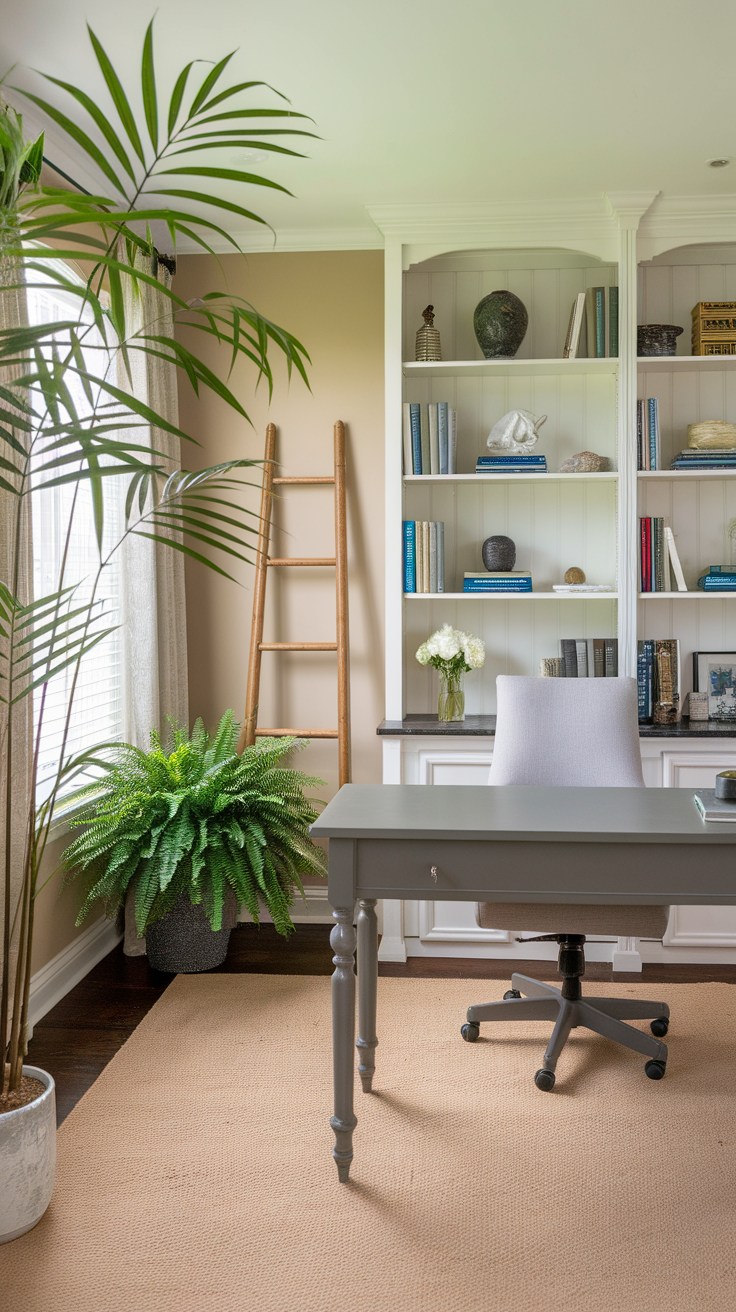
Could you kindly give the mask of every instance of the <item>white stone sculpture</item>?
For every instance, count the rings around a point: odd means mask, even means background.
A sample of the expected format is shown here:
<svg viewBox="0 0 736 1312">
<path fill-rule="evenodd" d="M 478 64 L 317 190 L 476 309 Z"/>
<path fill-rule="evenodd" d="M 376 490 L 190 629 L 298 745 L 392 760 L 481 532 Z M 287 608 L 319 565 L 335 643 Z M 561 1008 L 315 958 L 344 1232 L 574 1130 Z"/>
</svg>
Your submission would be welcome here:
<svg viewBox="0 0 736 1312">
<path fill-rule="evenodd" d="M 507 453 L 526 453 L 537 443 L 540 428 L 546 420 L 546 414 L 537 419 L 529 412 L 522 410 L 514 410 L 504 415 L 493 427 L 487 439 L 487 447 L 493 451 L 503 451 Z"/>
</svg>

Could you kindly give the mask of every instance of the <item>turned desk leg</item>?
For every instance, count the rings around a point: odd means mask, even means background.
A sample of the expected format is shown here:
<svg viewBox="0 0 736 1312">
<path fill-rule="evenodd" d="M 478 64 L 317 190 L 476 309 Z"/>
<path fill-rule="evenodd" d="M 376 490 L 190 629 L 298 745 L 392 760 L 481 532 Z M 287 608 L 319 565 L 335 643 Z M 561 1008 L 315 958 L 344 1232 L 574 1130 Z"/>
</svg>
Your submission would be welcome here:
<svg viewBox="0 0 736 1312">
<path fill-rule="evenodd" d="M 375 899 L 360 899 L 357 927 L 358 955 L 358 1036 L 356 1044 L 359 1057 L 359 1071 L 364 1092 L 371 1092 L 375 1066 L 375 1051 L 378 1041 L 376 1036 L 378 941 Z"/>
<path fill-rule="evenodd" d="M 333 909 L 334 926 L 331 932 L 330 941 L 335 954 L 332 960 L 335 968 L 332 978 L 334 1113 L 329 1122 L 336 1137 L 332 1155 L 336 1163 L 340 1182 L 348 1182 L 350 1166 L 353 1157 L 352 1138 L 357 1121 L 354 1109 L 355 972 L 356 933 L 353 924 L 354 907 Z"/>
</svg>

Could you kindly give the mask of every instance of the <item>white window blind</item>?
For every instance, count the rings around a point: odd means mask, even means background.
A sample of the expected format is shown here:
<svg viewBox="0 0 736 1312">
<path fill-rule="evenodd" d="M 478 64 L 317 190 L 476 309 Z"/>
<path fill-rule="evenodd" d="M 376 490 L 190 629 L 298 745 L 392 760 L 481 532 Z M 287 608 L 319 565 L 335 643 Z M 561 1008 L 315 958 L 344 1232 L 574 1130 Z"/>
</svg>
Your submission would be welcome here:
<svg viewBox="0 0 736 1312">
<path fill-rule="evenodd" d="M 73 520 L 63 586 L 77 585 L 73 605 L 81 605 L 89 600 L 99 561 L 89 482 L 85 481 L 49 488 L 38 485 L 32 496 L 32 521 L 34 597 L 38 598 L 58 590 L 61 565 L 73 508 Z M 122 670 L 123 648 L 120 628 L 94 647 L 82 660 L 64 751 L 65 758 L 104 743 L 123 738 Z M 38 777 L 39 798 L 49 794 L 63 742 L 69 698 L 74 672 L 73 666 L 57 674 L 48 684 L 43 711 Z M 36 324 L 77 319 L 81 300 L 57 288 L 30 284 L 27 288 L 29 322 Z M 125 487 L 123 478 L 103 478 L 105 517 L 104 543 L 107 548 L 119 538 L 123 528 Z M 118 554 L 103 572 L 96 596 L 104 601 L 103 621 L 106 628 L 120 623 L 120 566 Z M 97 376 L 104 370 L 103 343 L 90 312 L 84 323 L 87 328 L 83 349 L 87 368 Z M 92 410 L 80 380 L 68 372 L 65 380 L 80 418 L 89 416 Z M 34 717 L 37 730 L 43 691 L 41 687 L 34 692 Z M 60 794 L 79 788 L 83 781 L 77 776 Z M 42 405 L 39 394 L 33 399 L 37 409 Z M 59 335 L 59 349 L 65 346 L 63 333 Z M 65 277 L 70 277 L 69 267 L 64 266 Z"/>
</svg>

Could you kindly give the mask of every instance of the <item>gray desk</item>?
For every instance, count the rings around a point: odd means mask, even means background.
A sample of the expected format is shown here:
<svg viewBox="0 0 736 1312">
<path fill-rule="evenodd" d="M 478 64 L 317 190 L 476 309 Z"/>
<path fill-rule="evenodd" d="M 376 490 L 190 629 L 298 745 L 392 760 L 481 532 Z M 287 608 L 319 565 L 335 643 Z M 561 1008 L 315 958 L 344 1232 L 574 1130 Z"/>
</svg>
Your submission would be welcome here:
<svg viewBox="0 0 736 1312">
<path fill-rule="evenodd" d="M 701 822 L 690 791 L 674 789 L 631 789 L 378 785 L 344 785 L 310 830 L 313 837 L 329 838 L 329 897 L 336 923 L 331 933 L 335 969 L 332 980 L 334 1070 L 334 1155 L 340 1181 L 347 1181 L 352 1157 L 355 1018 L 355 902 L 359 904 L 357 924 L 359 1069 L 364 1092 L 370 1092 L 376 1063 L 377 929 L 375 906 L 377 898 L 559 903 L 736 905 L 736 825 Z"/>
</svg>

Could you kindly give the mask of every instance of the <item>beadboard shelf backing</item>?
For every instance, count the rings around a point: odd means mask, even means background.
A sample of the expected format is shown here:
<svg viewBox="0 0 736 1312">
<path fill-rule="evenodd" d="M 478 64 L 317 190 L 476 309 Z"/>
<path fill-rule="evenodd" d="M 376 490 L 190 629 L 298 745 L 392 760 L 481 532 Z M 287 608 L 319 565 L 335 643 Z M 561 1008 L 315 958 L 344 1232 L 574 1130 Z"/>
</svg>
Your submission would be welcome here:
<svg viewBox="0 0 736 1312">
<path fill-rule="evenodd" d="M 523 368 L 527 361 L 554 365 L 581 364 L 562 360 L 571 308 L 577 294 L 591 287 L 618 283 L 617 266 L 600 262 L 586 255 L 560 250 L 530 249 L 522 251 L 468 251 L 437 257 L 409 267 L 404 276 L 403 360 L 413 362 L 416 330 L 422 325 L 422 312 L 427 304 L 434 304 L 435 326 L 440 332 L 443 358 L 447 361 L 476 362 L 492 370 L 499 366 Z M 473 331 L 473 312 L 480 299 L 498 288 L 511 291 L 521 298 L 529 314 L 529 326 L 514 361 L 484 362 Z M 597 366 L 606 363 L 615 370 L 615 361 L 595 361 L 588 362 Z M 580 356 L 587 354 L 585 342 L 581 341 Z"/>
<path fill-rule="evenodd" d="M 423 403 L 446 401 L 457 411 L 457 447 L 456 468 L 459 473 L 474 474 L 478 455 L 488 455 L 487 438 L 495 422 L 512 409 L 526 410 L 537 416 L 548 415 L 533 452 L 546 455 L 549 469 L 557 471 L 564 460 L 582 450 L 592 450 L 608 459 L 611 471 L 616 469 L 616 379 L 613 374 L 529 376 L 492 373 L 482 375 L 439 378 L 413 376 L 404 380 L 404 401 Z"/>
<path fill-rule="evenodd" d="M 617 485 L 615 480 L 581 481 L 558 479 L 545 484 L 542 478 L 526 482 L 527 474 L 516 480 L 449 483 L 418 478 L 406 490 L 406 518 L 445 521 L 445 589 L 460 591 L 465 571 L 482 570 L 481 545 L 488 536 L 501 533 L 512 537 L 516 545 L 516 569 L 531 571 L 535 590 L 550 591 L 553 583 L 563 583 L 565 570 L 574 565 L 583 569 L 588 582 L 616 586 L 616 549 L 615 518 Z"/>
<path fill-rule="evenodd" d="M 534 377 L 607 374 L 615 375 L 618 368 L 618 358 L 528 359 L 515 357 L 507 359 L 447 361 L 439 362 L 403 362 L 404 378 L 424 377 L 445 378 L 457 376 L 468 377 L 487 377 L 495 375 L 512 375 Z"/>
<path fill-rule="evenodd" d="M 486 644 L 486 662 L 482 670 L 469 673 L 465 678 L 466 710 L 467 714 L 494 714 L 496 710 L 496 675 L 501 674 L 538 674 L 541 658 L 559 655 L 559 638 L 606 637 L 616 635 L 617 603 L 615 594 L 517 594 L 512 598 L 471 595 L 426 597 L 423 605 L 405 605 L 404 674 L 407 704 L 412 713 L 437 712 L 437 673 L 430 667 L 421 667 L 415 658 L 415 652 L 430 633 L 446 622 L 483 638 Z M 554 604 L 564 595 L 564 604 Z"/>
<path fill-rule="evenodd" d="M 736 470 L 707 469 L 689 470 L 674 470 L 666 469 L 653 471 L 639 471 L 638 478 L 644 480 L 655 480 L 676 482 L 682 480 L 694 480 L 703 479 L 712 481 L 717 480 L 732 480 L 736 478 Z"/>
<path fill-rule="evenodd" d="M 639 592 L 639 599 L 647 601 L 671 601 L 675 600 L 682 601 L 721 601 L 736 598 L 736 592 L 730 592 L 726 589 L 722 592 L 706 592 L 700 589 L 692 590 L 686 592 L 676 591 L 650 592 Z"/>
<path fill-rule="evenodd" d="M 639 357 L 637 363 L 641 370 L 651 374 L 679 372 L 691 370 L 698 374 L 736 370 L 736 356 L 693 356 L 688 354 L 662 357 Z M 685 331 L 679 341 L 686 342 L 689 350 L 690 338 L 689 323 L 684 325 Z"/>
<path fill-rule="evenodd" d="M 512 473 L 508 474 L 498 473 L 485 475 L 472 473 L 448 475 L 404 475 L 404 484 L 438 483 L 442 485 L 452 483 L 492 484 L 496 482 L 516 481 L 521 482 L 558 482 L 581 483 L 589 481 L 614 481 L 618 479 L 618 473 L 614 471 L 607 471 L 595 473 L 564 473 L 549 471 L 545 473 Z"/>
<path fill-rule="evenodd" d="M 736 478 L 719 473 L 716 477 L 699 478 L 671 470 L 669 477 L 643 477 L 638 480 L 639 515 L 661 517 L 672 528 L 685 579 L 688 589 L 696 590 L 697 580 L 711 564 L 730 566 L 736 563 Z M 651 634 L 640 629 L 640 637 L 665 636 Z M 732 526 L 735 534 L 733 540 L 729 534 Z"/>
<path fill-rule="evenodd" d="M 555 601 L 574 602 L 593 600 L 617 600 L 618 594 L 612 591 L 601 593 L 558 593 L 550 591 L 535 591 L 531 593 L 476 593 L 454 592 L 432 593 L 404 593 L 404 599 L 410 601 L 447 600 L 509 602 L 517 602 Z M 657 594 L 663 596 L 676 594 Z"/>
</svg>

